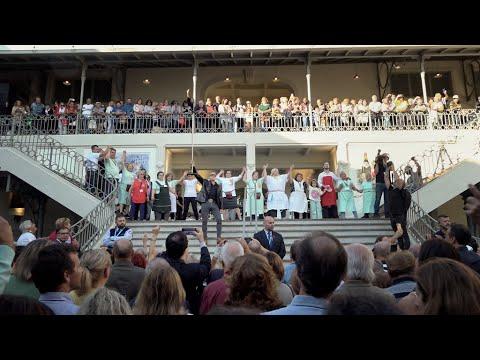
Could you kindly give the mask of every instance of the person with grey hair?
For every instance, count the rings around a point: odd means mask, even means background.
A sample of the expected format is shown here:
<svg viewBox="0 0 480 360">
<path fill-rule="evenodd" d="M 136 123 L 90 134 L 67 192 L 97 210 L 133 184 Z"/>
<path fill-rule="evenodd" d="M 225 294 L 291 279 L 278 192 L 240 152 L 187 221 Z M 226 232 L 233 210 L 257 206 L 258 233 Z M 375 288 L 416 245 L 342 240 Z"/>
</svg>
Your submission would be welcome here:
<svg viewBox="0 0 480 360">
<path fill-rule="evenodd" d="M 391 249 L 391 243 L 387 240 L 388 241 L 383 240 L 375 244 L 373 248 L 373 252 L 375 260 L 374 269 L 374 271 L 381 271 L 388 272 L 388 267 L 386 261 L 387 258 L 390 253 Z"/>
<path fill-rule="evenodd" d="M 77 315 L 132 315 L 132 311 L 130 306 L 124 297 L 116 291 L 105 288 L 100 288 L 87 298 L 78 311 Z"/>
<path fill-rule="evenodd" d="M 23 247 L 27 245 L 31 242 L 35 240 L 36 240 L 35 232 L 37 231 L 37 228 L 35 224 L 30 220 L 25 220 L 20 224 L 19 229 L 22 233 L 18 239 L 16 243 L 17 247 Z"/>
<path fill-rule="evenodd" d="M 115 290 L 124 296 L 128 301 L 132 301 L 137 295 L 140 289 L 143 280 L 145 276 L 145 270 L 141 268 L 134 266 L 132 262 L 132 258 L 134 253 L 133 249 L 133 245 L 131 241 L 126 239 L 120 239 L 115 242 L 113 248 L 113 253 L 114 261 L 109 278 L 105 285 L 107 287 Z"/>
<path fill-rule="evenodd" d="M 224 271 L 224 277 L 210 283 L 203 292 L 200 305 L 200 314 L 207 314 L 215 305 L 223 305 L 227 299 L 228 291 L 228 287 L 224 278 L 229 276 L 231 271 L 231 267 L 235 259 L 246 254 L 243 247 L 238 241 L 232 240 L 226 242 L 221 251 L 220 258 Z"/>
<path fill-rule="evenodd" d="M 335 294 L 363 297 L 381 297 L 390 302 L 394 301 L 394 297 L 386 291 L 371 285 L 375 278 L 375 275 L 373 271 L 374 261 L 374 256 L 371 250 L 366 246 L 362 244 L 351 244 L 344 247 L 347 254 L 347 272 L 344 283 L 336 290 Z"/>
<path fill-rule="evenodd" d="M 29 243 L 29 244 L 25 247 L 13 266 L 12 273 L 3 293 L 4 294 L 29 297 L 37 300 L 40 296 L 40 293 L 33 283 L 32 278 L 31 271 L 38 258 L 38 253 L 47 246 L 53 244 L 49 239 L 40 239 Z"/>
</svg>

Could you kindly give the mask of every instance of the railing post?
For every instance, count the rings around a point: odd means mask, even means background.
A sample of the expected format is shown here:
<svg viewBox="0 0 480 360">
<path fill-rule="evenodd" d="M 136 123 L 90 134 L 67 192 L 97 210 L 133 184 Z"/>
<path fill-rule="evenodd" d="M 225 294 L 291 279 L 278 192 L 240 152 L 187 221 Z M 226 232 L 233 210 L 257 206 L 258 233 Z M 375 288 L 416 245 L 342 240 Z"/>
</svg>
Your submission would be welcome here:
<svg viewBox="0 0 480 360">
<path fill-rule="evenodd" d="M 368 121 L 369 131 L 370 131 L 374 130 L 372 128 L 371 113 L 369 110 L 368 115 Z"/>
</svg>

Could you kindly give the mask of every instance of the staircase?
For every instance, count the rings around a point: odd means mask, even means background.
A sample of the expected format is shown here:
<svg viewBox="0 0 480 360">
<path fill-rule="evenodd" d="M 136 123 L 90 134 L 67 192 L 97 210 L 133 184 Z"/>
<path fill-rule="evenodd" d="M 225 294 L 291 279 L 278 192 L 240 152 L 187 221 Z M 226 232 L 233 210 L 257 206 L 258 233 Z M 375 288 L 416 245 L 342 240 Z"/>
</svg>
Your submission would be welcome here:
<svg viewBox="0 0 480 360">
<path fill-rule="evenodd" d="M 295 240 L 302 239 L 305 235 L 314 231 L 321 230 L 332 234 L 338 238 L 343 244 L 360 243 L 364 244 L 368 246 L 372 246 L 377 236 L 382 235 L 391 235 L 392 231 L 389 220 L 381 219 L 348 219 L 344 220 L 336 219 L 325 219 L 323 220 L 276 220 L 275 227 L 275 231 L 279 232 L 283 236 L 287 252 L 284 260 L 288 260 L 290 247 Z M 186 227 L 192 227 L 201 228 L 201 221 L 173 222 L 134 222 L 132 221 L 127 224 L 133 231 L 133 240 L 134 248 L 138 249 L 142 247 L 142 238 L 144 233 L 151 234 L 151 230 L 155 225 L 160 225 L 160 232 L 157 242 L 157 250 L 160 252 L 165 250 L 165 239 L 171 232 L 178 231 Z M 254 224 L 245 223 L 245 232 L 242 221 L 231 221 L 222 223 L 222 237 L 228 239 L 244 237 L 252 237 L 255 232 L 255 228 Z M 209 241 L 208 245 L 210 253 L 213 254 L 216 243 L 216 236 L 215 227 L 216 223 L 212 221 L 208 223 L 208 235 Z M 199 250 L 198 243 L 193 237 L 189 237 L 189 253 L 196 257 L 199 258 Z M 262 227 L 261 223 L 258 223 L 257 231 L 261 231 Z"/>
<path fill-rule="evenodd" d="M 72 234 L 79 243 L 82 251 L 92 248 L 100 238 L 113 223 L 115 215 L 115 201 L 117 186 L 101 174 L 91 189 L 87 190 L 83 185 L 85 176 L 84 157 L 71 148 L 67 147 L 51 137 L 24 123 L 10 123 L 0 117 L 0 168 L 10 172 L 57 201 L 82 217 L 80 221 L 72 225 Z M 109 193 L 105 193 L 105 189 L 111 189 Z"/>
<path fill-rule="evenodd" d="M 424 241 L 439 229 L 438 222 L 429 215 L 429 213 L 456 196 L 468 189 L 468 184 L 476 184 L 480 182 L 480 142 L 472 149 L 467 149 L 467 152 L 459 155 L 456 159 L 452 160 L 445 145 L 461 143 L 458 137 L 451 141 L 447 141 L 440 144 L 437 148 L 433 148 L 426 151 L 421 155 L 417 159 L 422 169 L 422 183 L 417 186 L 406 186 L 412 195 L 412 202 L 407 214 L 407 226 L 410 236 L 416 241 L 420 243 Z M 407 165 L 413 166 L 415 172 L 415 166 L 411 161 L 399 167 L 398 174 L 407 181 L 410 176 L 404 172 Z"/>
</svg>

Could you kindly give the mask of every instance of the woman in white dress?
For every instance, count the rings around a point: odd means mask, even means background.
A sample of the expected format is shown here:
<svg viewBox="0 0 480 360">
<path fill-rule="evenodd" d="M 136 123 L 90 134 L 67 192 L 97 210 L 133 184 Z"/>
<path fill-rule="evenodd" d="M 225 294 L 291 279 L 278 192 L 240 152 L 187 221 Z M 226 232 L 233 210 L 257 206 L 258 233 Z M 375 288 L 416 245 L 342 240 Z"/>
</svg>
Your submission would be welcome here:
<svg viewBox="0 0 480 360">
<path fill-rule="evenodd" d="M 240 221 L 242 218 L 241 213 L 239 208 L 235 189 L 235 185 L 238 181 L 242 179 L 245 173 L 246 169 L 244 166 L 240 175 L 232 178 L 232 173 L 229 169 L 225 173 L 225 177 L 220 176 L 225 172 L 222 169 L 216 178 L 217 182 L 221 184 L 222 188 L 222 210 L 224 221 L 229 221 L 229 210 L 234 209 Z"/>
<path fill-rule="evenodd" d="M 307 184 L 303 180 L 303 175 L 299 173 L 296 174 L 294 179 L 291 178 L 289 179 L 292 184 L 292 187 L 289 200 L 289 211 L 294 213 L 294 219 L 299 219 L 301 213 L 303 219 L 306 219 L 308 207 L 308 202 L 306 194 L 308 191 Z"/>
<path fill-rule="evenodd" d="M 274 217 L 275 215 L 280 219 L 286 215 L 286 211 L 289 207 L 289 203 L 288 198 L 285 192 L 285 187 L 288 181 L 291 172 L 293 168 L 293 164 L 290 168 L 287 174 L 280 175 L 277 168 L 272 168 L 270 177 L 267 174 L 267 166 L 263 170 L 262 176 L 266 185 L 268 190 L 267 201 L 267 215 Z"/>
<path fill-rule="evenodd" d="M 178 183 L 178 180 L 173 180 L 173 174 L 171 173 L 167 173 L 166 178 L 167 183 L 169 188 L 169 193 L 171 204 L 170 217 L 174 222 L 176 218 L 177 208 L 177 202 L 178 196 L 176 191 L 176 187 Z"/>
</svg>

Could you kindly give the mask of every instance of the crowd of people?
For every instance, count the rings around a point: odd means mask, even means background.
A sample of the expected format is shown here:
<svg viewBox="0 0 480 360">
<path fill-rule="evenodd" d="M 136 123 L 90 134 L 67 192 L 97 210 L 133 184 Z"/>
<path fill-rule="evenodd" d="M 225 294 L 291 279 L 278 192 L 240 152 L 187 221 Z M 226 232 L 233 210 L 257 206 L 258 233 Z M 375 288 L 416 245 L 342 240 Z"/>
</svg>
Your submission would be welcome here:
<svg viewBox="0 0 480 360">
<path fill-rule="evenodd" d="M 401 94 L 387 94 L 381 101 L 375 94 L 369 99 L 334 98 L 325 102 L 318 98 L 311 106 L 307 98 L 301 99 L 293 94 L 288 97 L 274 98 L 271 103 L 266 97 L 262 97 L 260 104 L 254 104 L 249 100 L 244 103 L 241 98 L 237 98 L 234 103 L 230 99 L 217 96 L 213 99 L 199 100 L 194 105 L 188 89 L 185 100 L 181 102 L 174 100 L 157 101 L 138 99 L 134 102 L 130 97 L 125 100 L 111 101 L 106 104 L 88 98 L 81 106 L 72 98 L 65 102 L 57 101 L 51 105 L 44 105 L 39 97 L 29 106 L 18 100 L 10 110 L 16 124 L 25 123 L 44 130 L 54 131 L 59 134 L 84 133 L 147 132 L 159 132 L 162 128 L 176 129 L 192 127 L 192 113 L 196 116 L 196 127 L 201 131 L 211 128 L 221 128 L 227 131 L 249 131 L 254 127 L 273 127 L 277 126 L 296 127 L 306 127 L 312 125 L 319 127 L 369 124 L 369 116 L 373 125 L 378 126 L 402 125 L 405 121 L 403 117 L 398 118 L 393 114 L 429 114 L 429 121 L 434 123 L 438 121 L 438 115 L 444 113 L 460 114 L 463 108 L 458 95 L 449 96 L 447 90 L 443 89 L 443 94 L 437 93 L 425 104 L 421 96 L 408 98 Z M 415 119 L 419 123 L 426 123 L 423 118 Z M 480 109 L 480 96 L 476 107 Z M 309 118 L 312 110 L 312 122 Z"/>
<path fill-rule="evenodd" d="M 166 236 L 164 249 L 158 250 L 156 244 L 161 227 L 155 226 L 143 238 L 143 248 L 134 250 L 129 230 L 120 214 L 105 246 L 80 253 L 72 238 L 61 234 L 68 226 L 64 219 L 57 221 L 56 240 L 35 239 L 35 223 L 22 223 L 23 233 L 15 244 L 10 223 L 0 216 L 0 314 L 23 315 L 230 315 L 480 315 L 480 257 L 477 244 L 465 226 L 452 223 L 446 215 L 439 216 L 440 230 L 427 240 L 408 249 L 402 249 L 393 237 L 379 235 L 372 249 L 362 244 L 343 245 L 332 235 L 321 230 L 294 241 L 290 249 L 290 262 L 284 264 L 285 249 L 281 235 L 274 231 L 274 218 L 265 216 L 264 229 L 251 238 L 223 239 L 217 244 L 214 254 L 210 254 L 201 229 L 176 231 Z M 475 223 L 480 224 L 480 191 L 471 185 L 472 196 L 467 199 L 465 211 Z M 191 256 L 189 243 L 199 242 L 200 259 Z"/>
</svg>

